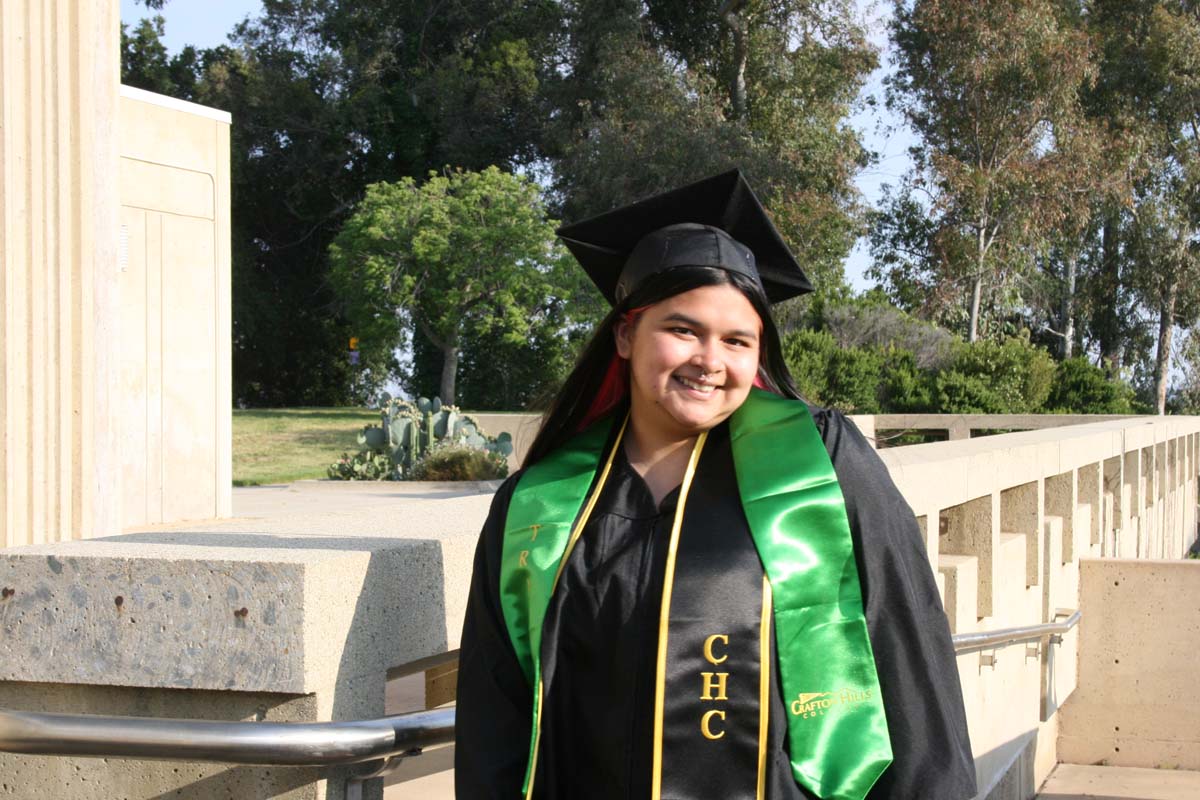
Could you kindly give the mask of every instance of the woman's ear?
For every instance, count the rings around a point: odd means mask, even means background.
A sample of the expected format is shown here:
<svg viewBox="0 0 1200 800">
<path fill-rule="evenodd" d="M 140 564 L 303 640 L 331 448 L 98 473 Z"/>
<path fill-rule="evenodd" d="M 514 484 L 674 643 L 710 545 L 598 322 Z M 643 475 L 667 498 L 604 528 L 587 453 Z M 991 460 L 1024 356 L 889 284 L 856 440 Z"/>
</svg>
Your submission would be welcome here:
<svg viewBox="0 0 1200 800">
<path fill-rule="evenodd" d="M 613 328 L 613 333 L 616 350 L 618 355 L 622 358 L 627 360 L 631 357 L 632 349 L 632 339 L 634 331 L 634 323 L 623 317 L 618 319 Z"/>
</svg>

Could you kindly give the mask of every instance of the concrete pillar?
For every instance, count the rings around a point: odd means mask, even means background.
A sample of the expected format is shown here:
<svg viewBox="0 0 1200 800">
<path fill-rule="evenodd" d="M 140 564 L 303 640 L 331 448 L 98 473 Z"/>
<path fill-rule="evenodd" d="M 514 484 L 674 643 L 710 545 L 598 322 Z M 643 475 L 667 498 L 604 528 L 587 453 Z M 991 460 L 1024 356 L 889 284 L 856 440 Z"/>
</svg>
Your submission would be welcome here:
<svg viewBox="0 0 1200 800">
<path fill-rule="evenodd" d="M 1102 468 L 1105 503 L 1104 509 L 1105 513 L 1102 524 L 1101 555 L 1106 557 L 1114 555 L 1117 533 L 1123 523 L 1123 510 L 1126 506 L 1123 500 L 1125 494 L 1123 470 L 1124 459 L 1120 456 L 1114 456 L 1104 460 Z"/>
<path fill-rule="evenodd" d="M 1045 479 L 1045 514 L 1062 518 L 1063 524 L 1063 538 L 1061 559 L 1060 563 L 1064 564 L 1072 561 L 1080 554 L 1076 549 L 1075 512 L 1076 496 L 1075 475 L 1074 470 Z"/>
<path fill-rule="evenodd" d="M 0 494 L 0 546 L 80 538 L 117 531 L 120 494 L 107 490 L 118 464 L 115 388 L 118 345 L 116 333 L 117 179 L 117 130 L 119 71 L 119 13 L 117 0 L 5 0 L 0 6 L 0 253 L 4 268 L 0 291 L 0 336 L 4 360 L 0 372 L 0 446 L 5 478 Z"/>
<path fill-rule="evenodd" d="M 1000 502 L 999 491 L 947 509 L 942 512 L 946 527 L 939 541 L 940 554 L 967 556 L 975 556 L 978 561 L 978 588 L 976 617 L 992 616 L 994 595 L 996 589 L 998 565 L 996 555 L 1000 542 Z"/>
<path fill-rule="evenodd" d="M 1140 451 L 1135 449 L 1125 451 L 1123 458 L 1122 476 L 1120 524 L 1113 555 L 1117 557 L 1136 556 L 1142 493 L 1141 464 Z"/>
<path fill-rule="evenodd" d="M 1040 585 L 1042 579 L 1043 495 L 1043 481 L 1038 480 L 1004 490 L 1000 493 L 1000 528 L 1002 533 L 1014 533 L 1026 535 L 1026 586 Z"/>
<path fill-rule="evenodd" d="M 1101 541 L 1102 507 L 1102 464 L 1098 462 L 1082 466 L 1077 471 L 1076 485 L 1077 491 L 1077 503 L 1081 506 L 1085 505 L 1090 507 L 1087 530 L 1082 533 L 1084 542 L 1090 546 L 1098 545 Z M 1081 548 L 1082 555 L 1085 548 Z"/>
</svg>

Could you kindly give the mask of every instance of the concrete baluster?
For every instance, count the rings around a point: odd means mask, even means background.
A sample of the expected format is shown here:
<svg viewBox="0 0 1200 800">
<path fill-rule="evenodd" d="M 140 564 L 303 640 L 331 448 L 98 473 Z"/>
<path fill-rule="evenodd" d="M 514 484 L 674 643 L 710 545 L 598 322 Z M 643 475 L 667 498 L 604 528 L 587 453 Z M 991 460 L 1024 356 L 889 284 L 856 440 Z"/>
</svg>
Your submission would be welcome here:
<svg viewBox="0 0 1200 800">
<path fill-rule="evenodd" d="M 1000 494 L 1000 527 L 1002 534 L 1019 534 L 1026 537 L 1026 565 L 1025 586 L 1039 585 L 1042 581 L 1041 560 L 1040 556 L 1042 548 L 1042 498 L 1044 490 L 1043 481 L 1038 480 L 1003 490 Z"/>
<path fill-rule="evenodd" d="M 999 491 L 947 509 L 941 513 L 947 524 L 939 539 L 939 553 L 949 555 L 972 556 L 977 557 L 978 565 L 977 618 L 991 616 L 995 610 L 993 600 L 998 580 L 996 555 L 1000 544 Z"/>
</svg>

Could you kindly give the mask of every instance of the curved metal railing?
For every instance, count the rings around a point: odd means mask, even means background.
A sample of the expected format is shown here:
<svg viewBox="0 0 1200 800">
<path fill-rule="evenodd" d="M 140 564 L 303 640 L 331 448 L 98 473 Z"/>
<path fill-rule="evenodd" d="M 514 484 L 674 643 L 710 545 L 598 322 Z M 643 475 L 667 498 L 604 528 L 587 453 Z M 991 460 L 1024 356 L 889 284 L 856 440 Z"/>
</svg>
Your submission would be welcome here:
<svg viewBox="0 0 1200 800">
<path fill-rule="evenodd" d="M 31 754 L 218 762 L 240 764 L 296 766 L 327 766 L 351 764 L 384 759 L 453 740 L 454 708 L 445 708 L 368 720 L 312 723 L 232 722 L 86 715 L 0 710 L 0 750 Z"/>
<path fill-rule="evenodd" d="M 1055 617 L 1067 617 L 1063 621 L 1027 626 L 999 629 L 991 631 L 958 634 L 952 637 L 956 654 L 961 654 L 983 650 L 1002 648 L 1014 644 L 1035 641 L 1049 640 L 1053 643 L 1058 643 L 1063 635 L 1077 625 L 1081 618 L 1081 610 L 1057 609 Z"/>
</svg>

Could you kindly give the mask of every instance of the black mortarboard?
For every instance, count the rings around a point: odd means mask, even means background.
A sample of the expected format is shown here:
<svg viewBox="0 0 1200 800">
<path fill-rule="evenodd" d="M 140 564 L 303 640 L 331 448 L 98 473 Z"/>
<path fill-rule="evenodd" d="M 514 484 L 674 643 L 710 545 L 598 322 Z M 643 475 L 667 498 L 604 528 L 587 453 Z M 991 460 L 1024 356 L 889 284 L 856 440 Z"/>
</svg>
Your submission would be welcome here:
<svg viewBox="0 0 1200 800">
<path fill-rule="evenodd" d="M 611 304 L 619 303 L 649 275 L 678 267 L 693 266 L 714 266 L 749 276 L 762 285 L 772 304 L 813 290 L 811 285 L 740 171 L 736 169 L 557 229 L 558 235 Z"/>
</svg>

